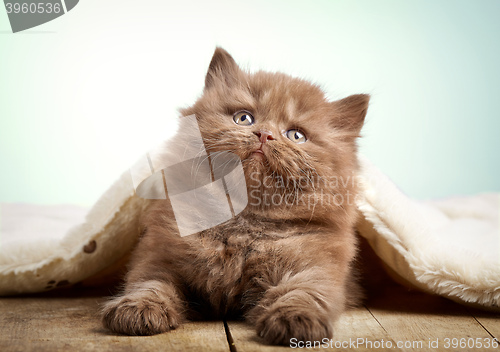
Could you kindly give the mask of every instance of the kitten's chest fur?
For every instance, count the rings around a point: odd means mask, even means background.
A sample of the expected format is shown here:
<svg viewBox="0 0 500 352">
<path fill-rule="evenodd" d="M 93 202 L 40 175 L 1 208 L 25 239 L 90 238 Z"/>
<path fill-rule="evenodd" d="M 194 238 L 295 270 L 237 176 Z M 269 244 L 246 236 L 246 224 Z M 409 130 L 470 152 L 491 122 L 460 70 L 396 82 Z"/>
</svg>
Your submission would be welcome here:
<svg viewBox="0 0 500 352">
<path fill-rule="evenodd" d="M 228 312 L 246 310 L 245 301 L 256 302 L 256 296 L 264 290 L 259 285 L 259 280 L 263 274 L 269 272 L 269 267 L 275 263 L 274 257 L 278 254 L 280 247 L 291 241 L 296 237 L 302 235 L 297 225 L 291 222 L 266 219 L 249 215 L 241 215 L 225 223 L 195 235 L 190 240 L 190 248 L 185 272 L 186 282 L 194 292 L 202 298 L 208 301 L 216 313 L 224 314 Z"/>
</svg>

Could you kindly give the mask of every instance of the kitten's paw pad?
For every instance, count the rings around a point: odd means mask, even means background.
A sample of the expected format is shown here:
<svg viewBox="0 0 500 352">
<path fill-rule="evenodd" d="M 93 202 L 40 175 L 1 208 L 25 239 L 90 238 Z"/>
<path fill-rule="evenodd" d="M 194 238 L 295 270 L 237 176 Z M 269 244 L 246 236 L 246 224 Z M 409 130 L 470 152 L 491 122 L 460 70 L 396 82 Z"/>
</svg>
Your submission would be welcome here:
<svg viewBox="0 0 500 352">
<path fill-rule="evenodd" d="M 176 328 L 180 324 L 181 318 L 176 310 L 168 307 L 160 302 L 144 296 L 128 297 L 126 296 L 117 298 L 107 303 L 104 307 L 102 320 L 105 327 L 115 332 L 130 335 L 152 335 L 166 332 Z"/>
<path fill-rule="evenodd" d="M 257 320 L 257 334 L 269 343 L 290 346 L 292 337 L 302 341 L 320 341 L 324 338 L 331 338 L 333 334 L 333 330 L 332 325 L 326 314 L 314 310 L 309 312 L 296 310 L 293 308 L 285 308 L 281 307 L 281 309 L 269 310 Z"/>
</svg>

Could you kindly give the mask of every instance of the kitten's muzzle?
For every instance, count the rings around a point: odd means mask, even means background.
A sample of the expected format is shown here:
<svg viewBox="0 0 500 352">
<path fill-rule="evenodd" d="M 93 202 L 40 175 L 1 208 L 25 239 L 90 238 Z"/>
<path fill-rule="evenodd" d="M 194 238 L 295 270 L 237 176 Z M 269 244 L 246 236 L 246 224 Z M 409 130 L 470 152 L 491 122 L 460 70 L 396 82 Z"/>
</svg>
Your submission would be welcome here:
<svg viewBox="0 0 500 352">
<path fill-rule="evenodd" d="M 267 130 L 260 130 L 260 131 L 253 132 L 259 139 L 261 143 L 265 143 L 269 140 L 273 140 L 275 139 L 273 136 L 272 132 Z"/>
</svg>

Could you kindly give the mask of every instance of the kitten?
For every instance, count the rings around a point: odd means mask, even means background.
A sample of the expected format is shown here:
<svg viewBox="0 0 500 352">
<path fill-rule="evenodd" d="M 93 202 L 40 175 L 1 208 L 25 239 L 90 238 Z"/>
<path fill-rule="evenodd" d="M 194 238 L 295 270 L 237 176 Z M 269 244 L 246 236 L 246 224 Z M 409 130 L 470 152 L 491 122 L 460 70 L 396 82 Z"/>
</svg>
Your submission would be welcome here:
<svg viewBox="0 0 500 352">
<path fill-rule="evenodd" d="M 104 326 L 115 332 L 131 335 L 152 335 L 175 329 L 196 309 L 209 308 L 212 316 L 242 315 L 256 327 L 257 333 L 269 343 L 289 345 L 291 338 L 308 341 L 332 337 L 333 324 L 345 309 L 357 303 L 361 295 L 352 274 L 352 268 L 357 246 L 353 228 L 357 217 L 354 201 L 356 194 L 355 174 L 357 170 L 356 144 L 368 107 L 369 95 L 356 95 L 334 102 L 328 102 L 320 88 L 308 82 L 279 73 L 258 72 L 253 74 L 243 72 L 225 50 L 217 47 L 208 70 L 203 94 L 192 107 L 181 110 L 183 116 L 195 114 L 208 152 L 227 151 L 235 153 L 242 161 L 248 192 L 248 205 L 240 214 L 217 226 L 186 237 L 180 237 L 170 202 L 166 200 L 150 201 L 142 216 L 142 236 L 133 254 L 123 293 L 105 304 L 103 315 Z"/>
</svg>

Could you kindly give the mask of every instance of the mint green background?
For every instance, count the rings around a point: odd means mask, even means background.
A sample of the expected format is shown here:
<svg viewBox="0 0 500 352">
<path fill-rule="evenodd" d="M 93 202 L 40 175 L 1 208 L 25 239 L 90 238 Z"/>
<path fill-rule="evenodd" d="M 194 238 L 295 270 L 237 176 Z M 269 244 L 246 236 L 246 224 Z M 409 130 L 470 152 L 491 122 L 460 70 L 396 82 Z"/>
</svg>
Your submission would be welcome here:
<svg viewBox="0 0 500 352">
<path fill-rule="evenodd" d="M 5 11 L 0 10 L 0 202 L 67 203 L 91 205 L 103 191 L 147 149 L 174 132 L 176 108 L 191 103 L 202 91 L 205 72 L 216 44 L 225 47 L 244 67 L 282 71 L 312 80 L 322 85 L 332 100 L 356 93 L 371 93 L 372 100 L 361 144 L 361 150 L 409 195 L 421 199 L 500 190 L 500 118 L 497 105 L 500 93 L 500 1 L 217 1 L 153 1 L 83 0 L 69 13 L 51 22 L 24 32 L 12 34 Z"/>
</svg>

